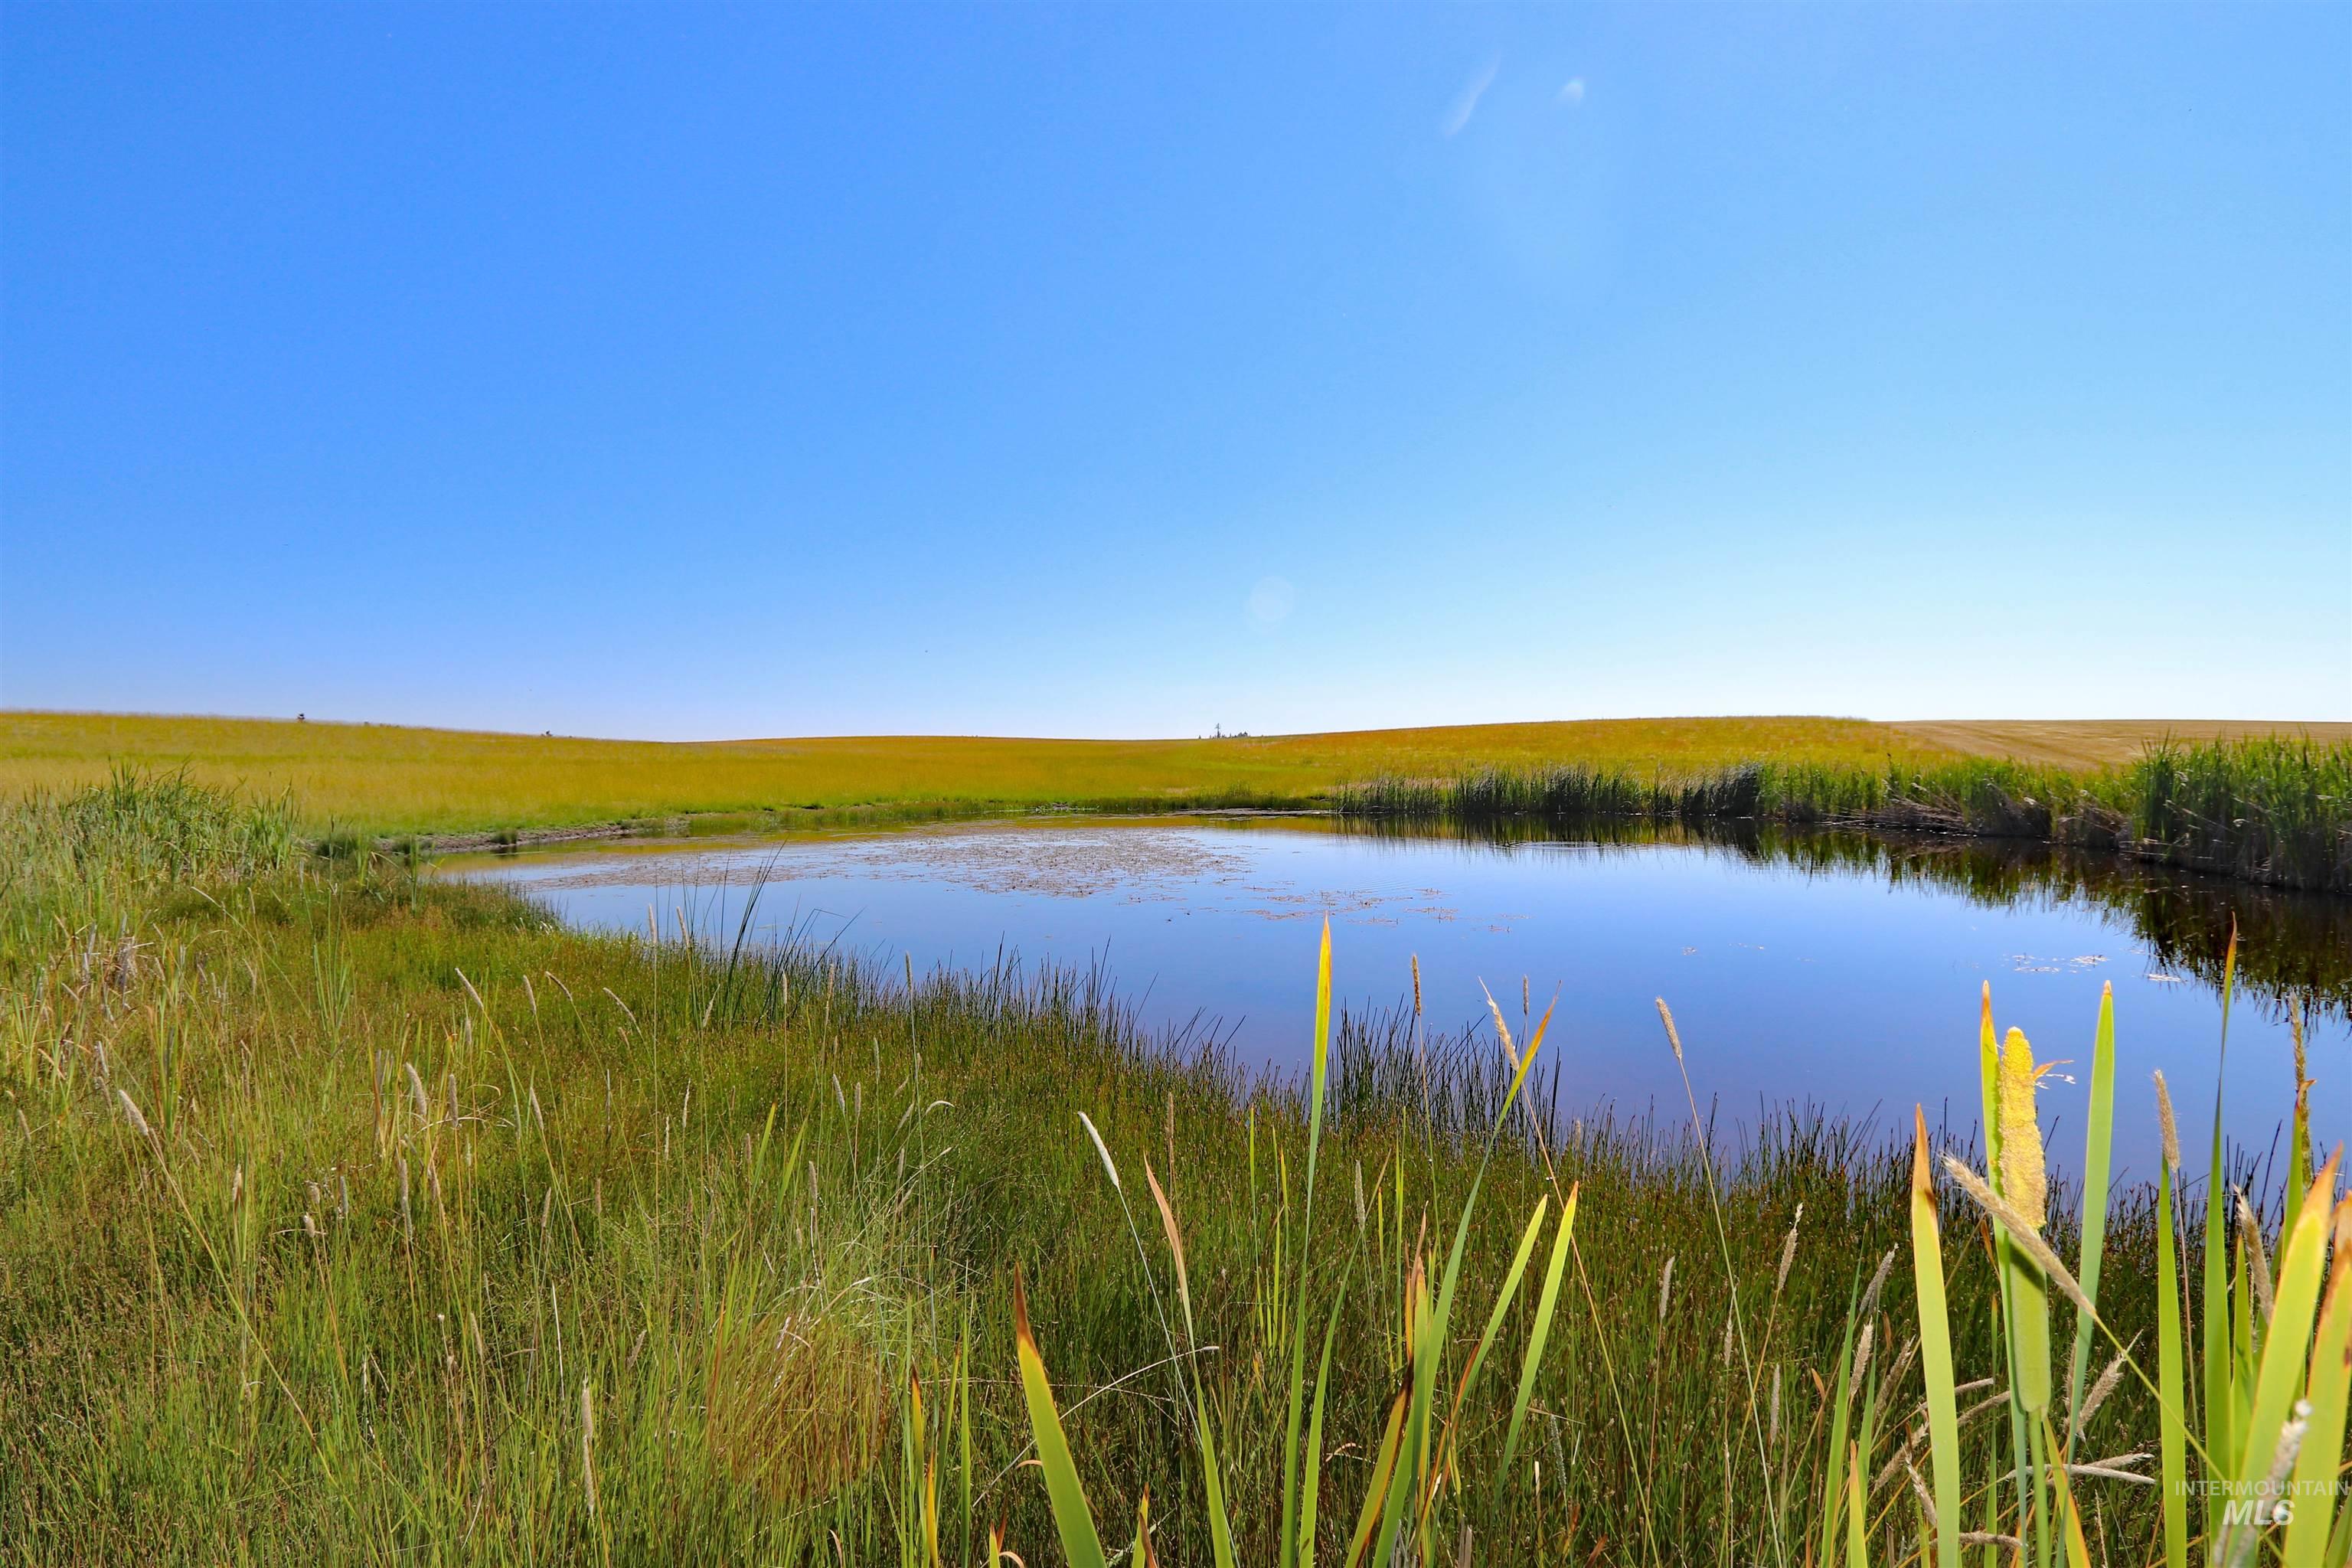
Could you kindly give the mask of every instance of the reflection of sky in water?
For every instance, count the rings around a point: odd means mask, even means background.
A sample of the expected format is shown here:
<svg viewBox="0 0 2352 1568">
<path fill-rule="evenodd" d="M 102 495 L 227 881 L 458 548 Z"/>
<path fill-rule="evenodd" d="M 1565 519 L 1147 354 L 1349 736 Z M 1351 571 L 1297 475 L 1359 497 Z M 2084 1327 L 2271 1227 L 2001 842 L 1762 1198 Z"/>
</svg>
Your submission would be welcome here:
<svg viewBox="0 0 2352 1568">
<path fill-rule="evenodd" d="M 2088 907 L 1986 906 L 1932 885 L 1889 886 L 1884 876 L 1809 872 L 1685 846 L 1483 845 L 1441 839 L 1368 838 L 1261 823 L 965 823 L 961 825 L 759 842 L 635 844 L 452 862 L 452 871 L 513 883 L 579 924 L 644 931 L 649 905 L 669 932 L 682 905 L 698 926 L 731 935 L 751 889 L 764 879 L 753 929 L 792 931 L 887 962 L 986 967 L 1003 947 L 1030 963 L 1103 963 L 1154 1024 L 1214 1019 L 1243 1053 L 1293 1068 L 1305 1059 L 1318 917 L 1333 917 L 1335 994 L 1355 1008 L 1399 1005 L 1409 995 L 1409 958 L 1419 954 L 1433 1026 L 1463 1026 L 1484 1016 L 1483 981 L 1517 1028 L 1523 976 L 1538 1013 L 1555 994 L 1563 1106 L 1605 1100 L 1680 1115 L 1683 1097 L 1652 1001 L 1663 995 L 1675 1010 L 1698 1090 L 1748 1121 L 1761 1100 L 1809 1100 L 1893 1126 L 1916 1099 L 1961 1127 L 1975 1120 L 1978 985 L 1992 982 L 1997 1022 L 2026 1029 L 2038 1057 L 2073 1059 L 2045 1094 L 2061 1152 L 2078 1145 L 2093 1026 L 2103 983 L 2116 987 L 2119 1155 L 2147 1177 L 2155 1153 L 2152 1068 L 2173 1083 L 2189 1142 L 2209 1117 L 2221 1005 L 2209 985 L 2159 968 L 2127 925 Z M 2292 1095 L 2288 1027 L 2242 1003 L 2233 1017 L 2229 1122 L 2234 1133 L 2266 1145 Z M 2341 1022 L 2315 1024 L 2310 1047 L 2316 1131 L 2333 1138 L 2352 1122 L 2352 1034 Z"/>
</svg>

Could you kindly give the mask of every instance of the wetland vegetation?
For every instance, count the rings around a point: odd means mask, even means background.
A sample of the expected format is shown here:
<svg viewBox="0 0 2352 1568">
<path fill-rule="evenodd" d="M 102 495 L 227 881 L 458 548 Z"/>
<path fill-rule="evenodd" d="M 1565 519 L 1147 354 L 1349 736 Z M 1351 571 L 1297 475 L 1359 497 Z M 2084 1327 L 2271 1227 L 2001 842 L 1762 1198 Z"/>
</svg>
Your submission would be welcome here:
<svg viewBox="0 0 2352 1568">
<path fill-rule="evenodd" d="M 9 1105 L 0 1130 L 0 1529 L 27 1561 L 989 1561 L 995 1533 L 1034 1563 L 1135 1538 L 1164 1563 L 1291 1561 L 1318 1493 L 1324 1561 L 1400 1540 L 1415 1560 L 1665 1563 L 1954 1562 L 1962 1529 L 2018 1539 L 2029 1561 L 2183 1563 L 2218 1542 L 2303 1567 L 2343 1560 L 2332 1502 L 2255 1531 L 2172 1482 L 2342 1475 L 2342 1342 L 2352 1317 L 2346 1224 L 2296 1123 L 2283 1160 L 2192 1148 L 2189 1171 L 2110 1192 L 2096 1121 L 2074 1182 L 2043 1176 L 2033 1064 L 2073 1055 L 2101 1082 L 2132 1069 L 2131 1037 L 1984 1044 L 1990 1163 L 1972 1126 L 1866 1131 L 1795 1106 L 1742 1126 L 1705 1114 L 1706 1059 L 1693 1051 L 1688 1119 L 1577 1119 L 1528 1030 L 1504 1053 L 1412 1016 L 1339 1019 L 1312 1074 L 1275 1079 L 1212 1051 L 1173 1054 L 1088 976 L 1003 967 L 922 977 L 790 947 L 572 931 L 506 893 L 425 878 L 380 855 L 308 855 L 293 807 L 127 773 L 103 785 L 24 796 L 0 812 L 0 1070 Z M 1948 1152 L 1998 1189 L 1988 1210 L 1933 1158 Z"/>
<path fill-rule="evenodd" d="M 667 744 L 270 721 L 11 711 L 0 715 L 0 796 L 90 785 L 122 765 L 168 772 L 259 800 L 291 795 L 306 835 L 323 843 L 503 842 L 584 832 L 804 824 L 851 816 L 917 818 L 1051 806 L 1114 810 L 1296 807 L 1482 821 L 1517 816 L 1859 826 L 2027 838 L 2108 850 L 2287 886 L 2352 891 L 2352 725 L 2083 724 L 1900 725 L 1819 718 L 1684 719 L 1490 725 L 1192 741 L 1061 741 L 944 737 L 849 737 Z"/>
<path fill-rule="evenodd" d="M 1628 818 L 1699 824 L 1734 822 L 1872 828 L 2026 840 L 2122 856 L 2279 886 L 2352 894 L 2352 743 L 2262 736 L 2198 744 L 2157 743 L 2122 765 L 2086 770 L 1988 757 L 1886 763 L 1877 770 L 1848 764 L 1769 761 L 1682 775 L 1567 763 L 1538 768 L 1486 767 L 1446 779 L 1371 779 L 1334 791 L 1334 804 L 1343 814 L 1486 823 L 1519 817 L 1553 821 Z"/>
</svg>

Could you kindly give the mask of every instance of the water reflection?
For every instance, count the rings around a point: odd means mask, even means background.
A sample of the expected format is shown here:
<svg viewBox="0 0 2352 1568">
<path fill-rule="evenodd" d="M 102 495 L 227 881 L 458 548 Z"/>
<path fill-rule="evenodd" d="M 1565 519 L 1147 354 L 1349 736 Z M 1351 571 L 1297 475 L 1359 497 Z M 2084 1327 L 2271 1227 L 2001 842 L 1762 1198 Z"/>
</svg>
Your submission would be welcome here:
<svg viewBox="0 0 2352 1568">
<path fill-rule="evenodd" d="M 1326 819 L 1339 835 L 1410 844 L 1437 837 L 1499 848 L 1570 840 L 1607 849 L 1673 845 L 1734 855 L 1754 863 L 1836 878 L 1874 877 L 1892 888 L 1916 884 L 1957 894 L 1988 909 L 2080 908 L 2123 921 L 2144 944 L 2156 970 L 2219 989 L 2232 932 L 2237 935 L 2237 994 L 2276 1019 L 2300 1002 L 2321 1023 L 2352 1021 L 2352 900 L 2269 888 L 2021 840 L 1793 830 L 1744 822 L 1699 827 L 1602 819 L 1566 825 L 1530 819 L 1454 826 L 1357 816 Z"/>
<path fill-rule="evenodd" d="M 2115 984 L 2120 1054 L 2116 1111 L 2121 1157 L 2147 1173 L 2155 1144 L 2150 1069 L 2161 1068 L 2189 1104 L 2210 1103 L 2222 1015 L 2217 983 L 2233 921 L 2241 932 L 2239 997 L 2227 1060 L 2229 1132 L 2258 1149 L 2269 1141 L 2294 1092 L 2288 1009 L 2307 998 L 2313 1110 L 2325 1142 L 2352 1118 L 2352 904 L 2016 843 L 1955 838 L 1527 823 L 1444 832 L 1357 818 L 1242 816 L 1028 817 L 730 840 L 641 841 L 453 860 L 448 872 L 505 881 L 581 925 L 637 932 L 685 923 L 725 942 L 746 921 L 754 940 L 800 939 L 887 965 L 985 972 L 1016 953 L 1030 966 L 1099 971 L 1149 1027 L 1191 1042 L 1215 1038 L 1233 1061 L 1283 1074 L 1305 1066 L 1317 924 L 1334 921 L 1337 998 L 1367 1026 L 1406 1005 L 1418 959 L 1430 1027 L 1492 1053 L 1488 988 L 1519 1033 L 1555 998 L 1561 1107 L 1675 1111 L 1684 1090 L 1663 1044 L 1654 998 L 1670 999 L 1689 1044 L 1699 1092 L 1738 1117 L 1799 1101 L 1865 1124 L 1923 1102 L 1932 1123 L 1975 1121 L 1977 993 L 1990 981 L 1998 1016 L 2079 1078 L 2104 984 Z M 2062 1075 L 2045 1092 L 2060 1150 L 2078 1139 L 2084 1086 Z"/>
</svg>

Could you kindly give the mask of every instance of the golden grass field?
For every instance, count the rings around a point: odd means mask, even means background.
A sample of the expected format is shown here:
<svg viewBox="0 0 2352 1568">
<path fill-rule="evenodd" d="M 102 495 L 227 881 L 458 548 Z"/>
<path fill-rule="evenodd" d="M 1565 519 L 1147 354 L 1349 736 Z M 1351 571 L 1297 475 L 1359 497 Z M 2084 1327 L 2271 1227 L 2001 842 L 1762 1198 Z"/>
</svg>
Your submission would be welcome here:
<svg viewBox="0 0 2352 1568">
<path fill-rule="evenodd" d="M 941 803 L 1014 805 L 1308 799 L 1340 783 L 1382 774 L 1440 776 L 1484 764 L 1576 763 L 1680 775 L 1758 759 L 1874 765 L 1962 754 L 1997 754 L 2082 765 L 2126 759 L 2166 731 L 2183 738 L 2214 735 L 2226 726 L 2191 723 L 1959 723 L 1898 725 L 1807 717 L 1622 720 L 1460 726 L 1214 740 L 1104 741 L 961 737 L 843 737 L 672 743 L 543 737 L 376 725 L 220 718 L 0 711 L 0 796 L 92 782 L 119 762 L 268 795 L 290 790 L 311 826 L 333 823 L 383 833 L 536 829 L 682 813 Z M 2352 724 L 2303 726 L 2318 736 L 2352 737 Z"/>
<path fill-rule="evenodd" d="M 2352 742 L 2352 722 L 2315 721 L 2300 723 L 2231 721 L 1948 721 L 1907 723 L 1898 727 L 1924 745 L 1950 751 L 2084 769 L 2127 761 L 2147 747 L 2168 738 L 2177 741 L 2239 740 L 2274 734 L 2305 735 L 2321 743 Z"/>
</svg>

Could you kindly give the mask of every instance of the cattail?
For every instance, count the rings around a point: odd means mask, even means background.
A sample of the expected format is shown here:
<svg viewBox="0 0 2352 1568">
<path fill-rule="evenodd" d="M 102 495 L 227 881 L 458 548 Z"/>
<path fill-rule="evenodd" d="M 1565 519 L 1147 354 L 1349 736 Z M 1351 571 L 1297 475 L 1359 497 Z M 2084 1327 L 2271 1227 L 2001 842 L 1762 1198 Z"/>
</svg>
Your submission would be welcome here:
<svg viewBox="0 0 2352 1568">
<path fill-rule="evenodd" d="M 2000 1110 L 2001 1136 L 2000 1170 L 2002 1194 L 2026 1224 L 2015 1227 L 2039 1232 L 2047 1220 L 2047 1187 L 2044 1157 L 2036 1106 L 2038 1078 L 2028 1040 L 2021 1029 L 2011 1028 L 2001 1053 Z"/>
<path fill-rule="evenodd" d="M 2159 1068 L 2153 1074 L 2162 1140 L 2163 1157 L 2168 1169 L 2178 1173 L 2181 1164 L 2180 1147 L 2177 1124 L 2167 1081 Z"/>
<path fill-rule="evenodd" d="M 1655 999 L 1655 1005 L 1664 1024 L 1674 1056 L 1678 1064 L 1684 1062 L 1684 1053 L 1677 1028 L 1667 1004 L 1661 997 Z"/>
<path fill-rule="evenodd" d="M 1801 1202 L 1797 1207 L 1792 1222 L 1786 1236 L 1777 1271 L 1774 1294 L 1776 1300 L 1781 1294 L 1792 1265 L 1803 1208 Z"/>
</svg>

